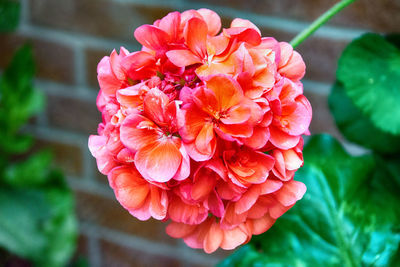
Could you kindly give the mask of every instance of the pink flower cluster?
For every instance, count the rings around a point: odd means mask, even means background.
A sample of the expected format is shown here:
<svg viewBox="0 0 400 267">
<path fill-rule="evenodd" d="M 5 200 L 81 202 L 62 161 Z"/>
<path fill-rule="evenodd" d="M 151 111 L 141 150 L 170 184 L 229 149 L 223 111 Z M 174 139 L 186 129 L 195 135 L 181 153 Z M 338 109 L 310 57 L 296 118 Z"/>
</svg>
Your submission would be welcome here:
<svg viewBox="0 0 400 267">
<path fill-rule="evenodd" d="M 221 19 L 215 12 L 206 9 L 184 11 L 183 13 L 173 12 L 151 25 L 144 25 L 136 29 L 134 36 L 143 46 L 142 50 L 132 53 L 123 48 L 102 59 L 98 66 L 98 79 L 101 89 L 98 96 L 97 105 L 102 114 L 103 121 L 99 124 L 98 135 L 89 136 L 89 149 L 97 161 L 99 171 L 108 176 L 109 183 L 122 206 L 138 219 L 146 220 L 152 217 L 158 220 L 171 221 L 166 230 L 171 237 L 182 238 L 187 245 L 193 248 L 202 248 L 209 254 L 219 248 L 232 249 L 249 241 L 252 235 L 261 234 L 270 228 L 279 217 L 301 199 L 306 190 L 305 184 L 293 180 L 294 172 L 303 165 L 302 151 L 303 145 L 302 134 L 307 134 L 312 115 L 311 105 L 303 95 L 303 87 L 300 81 L 305 72 L 305 65 L 301 57 L 288 43 L 278 42 L 274 39 L 261 37 L 260 30 L 252 23 L 243 19 L 233 19 L 230 28 L 221 30 Z"/>
</svg>

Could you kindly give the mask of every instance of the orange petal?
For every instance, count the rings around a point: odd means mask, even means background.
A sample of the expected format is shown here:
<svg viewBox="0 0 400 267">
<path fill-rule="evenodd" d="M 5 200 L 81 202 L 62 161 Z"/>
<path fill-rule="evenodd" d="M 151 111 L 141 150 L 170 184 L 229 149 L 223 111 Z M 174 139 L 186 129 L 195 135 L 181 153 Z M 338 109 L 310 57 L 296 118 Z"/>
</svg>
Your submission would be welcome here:
<svg viewBox="0 0 400 267">
<path fill-rule="evenodd" d="M 140 173 L 147 179 L 159 182 L 166 182 L 173 178 L 177 172 L 182 160 L 182 156 L 177 145 L 174 140 L 170 138 L 164 140 L 160 140 L 144 147 L 138 150 L 135 156 L 135 165 Z"/>
<path fill-rule="evenodd" d="M 239 214 L 243 213 L 249 210 L 254 204 L 257 200 L 260 194 L 260 188 L 256 186 L 252 186 L 243 194 L 240 200 L 235 203 L 235 212 Z"/>
<path fill-rule="evenodd" d="M 187 204 L 178 197 L 174 196 L 169 204 L 168 210 L 168 214 L 171 220 L 176 221 L 174 222 L 179 222 L 192 225 L 197 225 L 203 222 L 207 218 L 208 214 L 208 210 L 201 205 L 195 204 L 193 205 Z"/>
<path fill-rule="evenodd" d="M 152 185 L 151 190 L 150 213 L 152 217 L 158 220 L 161 220 L 165 218 L 167 213 L 168 199 L 168 197 L 166 191 L 158 188 Z"/>
<path fill-rule="evenodd" d="M 216 97 L 218 105 L 218 111 L 224 111 L 238 104 L 242 100 L 243 94 L 242 90 L 239 84 L 231 78 L 225 75 L 212 75 L 206 82 L 207 88 L 213 91 Z"/>
<path fill-rule="evenodd" d="M 261 234 L 265 232 L 275 223 L 276 219 L 271 218 L 268 214 L 267 214 L 262 217 L 258 219 L 255 219 L 252 221 L 253 225 L 253 234 L 256 235 Z"/>
<path fill-rule="evenodd" d="M 189 235 L 195 230 L 197 226 L 195 225 L 190 225 L 181 223 L 171 222 L 166 228 L 166 230 L 167 234 L 174 238 L 184 238 Z"/>
<path fill-rule="evenodd" d="M 112 170 L 108 176 L 109 181 L 111 186 L 114 190 L 117 199 L 125 209 L 130 210 L 134 210 L 140 208 L 144 203 L 146 199 L 149 194 L 149 187 L 147 183 L 141 176 L 134 168 L 126 167 L 119 167 Z"/>
<path fill-rule="evenodd" d="M 218 248 L 222 242 L 224 235 L 224 234 L 218 223 L 214 222 L 213 223 L 210 228 L 208 233 L 206 234 L 203 245 L 205 253 L 211 253 L 218 249 Z"/>
<path fill-rule="evenodd" d="M 286 182 L 280 190 L 274 193 L 274 194 L 276 198 L 282 205 L 286 206 L 290 206 L 296 203 L 296 201 L 300 200 L 302 198 L 306 191 L 306 186 L 302 183 L 298 181 L 291 180 L 290 182 Z"/>
<path fill-rule="evenodd" d="M 196 63 L 200 63 L 201 59 L 191 51 L 182 49 L 183 50 L 171 50 L 166 53 L 166 55 L 171 62 L 178 67 L 185 67 Z"/>
<path fill-rule="evenodd" d="M 125 146 L 133 151 L 136 151 L 143 147 L 153 143 L 159 138 L 159 134 L 156 129 L 158 128 L 157 126 L 146 118 L 140 115 L 136 114 L 132 114 L 126 117 L 120 129 L 120 135 L 121 141 Z M 146 126 L 141 128 L 141 125 Z"/>
<path fill-rule="evenodd" d="M 288 149 L 292 148 L 298 144 L 300 140 L 300 136 L 293 136 L 286 133 L 274 126 L 270 126 L 270 142 L 275 146 L 281 149 Z"/>
<path fill-rule="evenodd" d="M 207 25 L 205 21 L 199 18 L 194 17 L 189 20 L 185 29 L 186 42 L 189 49 L 201 59 L 205 58 L 207 54 L 206 44 L 208 29 Z"/>
<path fill-rule="evenodd" d="M 223 240 L 220 247 L 226 250 L 231 250 L 244 243 L 248 240 L 248 234 L 238 227 L 235 228 L 230 230 L 224 230 L 224 236 Z"/>
<path fill-rule="evenodd" d="M 195 173 L 193 186 L 191 190 L 191 195 L 194 200 L 198 200 L 203 199 L 209 195 L 210 193 L 214 188 L 216 183 L 216 175 L 212 171 L 207 168 L 203 167 L 199 171 Z"/>
<path fill-rule="evenodd" d="M 238 124 L 246 122 L 250 117 L 251 115 L 251 110 L 248 106 L 244 105 L 238 105 L 231 107 L 227 112 L 226 117 L 223 117 L 219 120 L 225 124 Z"/>
<path fill-rule="evenodd" d="M 197 12 L 202 16 L 204 20 L 207 24 L 208 28 L 208 35 L 214 36 L 215 35 L 220 31 L 221 27 L 221 20 L 218 14 L 215 12 L 209 9 L 202 8 L 197 10 Z"/>
<path fill-rule="evenodd" d="M 212 123 L 205 123 L 203 127 L 199 133 L 195 141 L 195 143 L 197 150 L 204 154 L 211 154 L 213 150 L 212 144 L 215 143 L 214 138 L 215 140 L 214 127 Z"/>
</svg>

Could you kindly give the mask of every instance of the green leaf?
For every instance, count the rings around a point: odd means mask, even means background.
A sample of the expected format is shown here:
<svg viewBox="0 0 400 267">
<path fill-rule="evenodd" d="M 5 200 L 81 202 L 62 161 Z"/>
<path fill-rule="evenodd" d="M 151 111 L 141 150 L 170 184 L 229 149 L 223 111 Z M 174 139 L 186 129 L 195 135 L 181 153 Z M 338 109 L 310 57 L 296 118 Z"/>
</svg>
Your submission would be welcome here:
<svg viewBox="0 0 400 267">
<path fill-rule="evenodd" d="M 10 32 L 16 29 L 18 25 L 19 21 L 20 9 L 20 3 L 16 1 L 6 0 L 0 0 L 0 32 Z"/>
<path fill-rule="evenodd" d="M 374 158 L 370 155 L 355 157 L 348 154 L 338 142 L 328 135 L 313 136 L 304 150 L 305 166 L 296 173 L 296 179 L 307 185 L 307 193 L 295 206 L 279 219 L 271 229 L 262 235 L 254 237 L 250 244 L 240 249 L 242 255 L 234 254 L 223 262 L 221 266 L 282 266 L 396 266 L 400 240 L 398 196 L 390 195 L 383 187 L 375 186 L 380 180 L 374 179 L 375 163 Z"/>
<path fill-rule="evenodd" d="M 30 135 L 13 134 L 5 132 L 0 132 L 0 151 L 1 151 L 6 154 L 20 154 L 26 152 L 33 144 L 33 139 Z"/>
<path fill-rule="evenodd" d="M 336 82 L 331 91 L 329 98 L 329 106 L 338 127 L 342 134 L 350 141 L 373 150 L 380 153 L 394 153 L 400 151 L 400 137 L 383 131 L 376 127 L 367 116 L 362 113 L 353 103 L 350 98 L 346 95 L 345 90 L 340 82 Z"/>
<path fill-rule="evenodd" d="M 18 256 L 31 260 L 38 266 L 65 266 L 75 249 L 77 230 L 72 193 L 66 188 L 57 184 L 53 185 L 53 181 L 58 182 L 60 173 L 50 172 L 44 180 L 48 180 L 48 183 L 39 187 L 27 189 L 27 188 L 0 187 L 0 245 Z"/>
<path fill-rule="evenodd" d="M 5 125 L 5 128 L 9 131 L 17 131 L 22 125 L 26 123 L 29 118 L 41 111 L 44 106 L 44 95 L 33 87 L 33 81 L 35 70 L 31 47 L 29 45 L 25 45 L 17 51 L 13 58 L 11 63 L 5 70 L 2 78 L 0 82 L 0 125 Z"/>
<path fill-rule="evenodd" d="M 45 184 L 49 178 L 48 174 L 52 158 L 51 152 L 46 151 L 42 151 L 30 156 L 27 160 L 9 165 L 5 170 L 3 182 L 11 186 L 16 187 L 28 187 L 39 186 Z"/>
<path fill-rule="evenodd" d="M 353 102 L 371 121 L 375 126 L 386 132 L 397 135 L 400 135 L 400 86 L 398 81 L 400 80 L 400 50 L 395 46 L 398 44 L 392 44 L 383 37 L 377 34 L 365 34 L 348 45 L 344 51 L 339 61 L 337 73 L 337 78 L 343 85 L 347 94 Z M 396 38 L 392 37 L 388 40 L 393 40 Z"/>
<path fill-rule="evenodd" d="M 6 68 L 0 81 L 0 152 L 8 154 L 23 153 L 31 146 L 33 140 L 28 136 L 23 136 L 18 134 L 19 129 L 34 115 L 38 113 L 43 109 L 45 101 L 44 94 L 33 87 L 33 80 L 35 70 L 31 46 L 25 45 L 17 51 L 8 67 Z"/>
</svg>

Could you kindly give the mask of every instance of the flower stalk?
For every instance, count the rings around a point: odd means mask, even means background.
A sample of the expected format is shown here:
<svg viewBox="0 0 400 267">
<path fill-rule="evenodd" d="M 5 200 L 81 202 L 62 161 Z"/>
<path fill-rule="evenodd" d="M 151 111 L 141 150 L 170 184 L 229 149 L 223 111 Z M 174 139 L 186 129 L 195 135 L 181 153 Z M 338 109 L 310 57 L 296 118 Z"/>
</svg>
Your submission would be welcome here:
<svg viewBox="0 0 400 267">
<path fill-rule="evenodd" d="M 342 0 L 333 6 L 318 18 L 310 25 L 291 40 L 290 43 L 294 49 L 296 47 L 309 37 L 311 35 L 328 21 L 336 14 L 346 7 L 347 6 L 356 1 L 357 0 Z"/>
</svg>

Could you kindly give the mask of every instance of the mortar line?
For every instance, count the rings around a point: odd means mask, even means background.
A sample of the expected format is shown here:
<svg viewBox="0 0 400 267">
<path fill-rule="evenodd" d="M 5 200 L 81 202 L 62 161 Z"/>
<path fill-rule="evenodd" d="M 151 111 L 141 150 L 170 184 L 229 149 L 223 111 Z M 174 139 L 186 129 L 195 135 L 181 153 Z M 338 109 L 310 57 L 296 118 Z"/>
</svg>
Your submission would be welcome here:
<svg viewBox="0 0 400 267">
<path fill-rule="evenodd" d="M 102 238 L 106 241 L 117 244 L 133 249 L 153 254 L 181 260 L 181 261 L 194 263 L 201 264 L 205 264 L 208 266 L 212 266 L 216 264 L 220 259 L 214 256 L 204 256 L 193 251 L 187 251 L 190 253 L 183 253 L 183 249 L 166 244 L 159 243 L 125 233 L 120 232 L 115 230 L 85 222 L 82 222 L 81 225 L 85 232 L 98 238 Z"/>
</svg>

